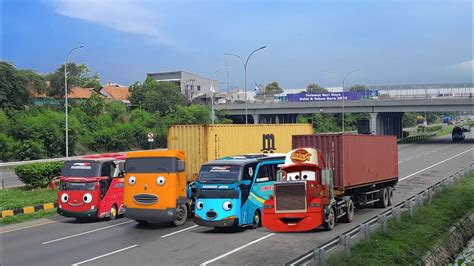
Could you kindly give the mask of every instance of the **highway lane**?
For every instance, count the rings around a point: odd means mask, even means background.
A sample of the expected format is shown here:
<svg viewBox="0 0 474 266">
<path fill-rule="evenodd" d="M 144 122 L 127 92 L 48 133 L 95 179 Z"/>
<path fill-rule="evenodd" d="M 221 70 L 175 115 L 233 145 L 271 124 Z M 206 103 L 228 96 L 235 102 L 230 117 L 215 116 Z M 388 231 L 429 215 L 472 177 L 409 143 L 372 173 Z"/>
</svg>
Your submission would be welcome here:
<svg viewBox="0 0 474 266">
<path fill-rule="evenodd" d="M 77 223 L 71 219 L 26 229 L 3 233 L 0 235 L 2 242 L 2 265 L 66 265 L 84 261 L 117 251 L 119 252 L 90 261 L 85 264 L 108 265 L 134 265 L 179 264 L 196 264 L 205 262 L 242 247 L 250 242 L 266 237 L 256 244 L 244 248 L 217 260 L 217 264 L 253 264 L 270 263 L 281 264 L 305 252 L 316 245 L 325 241 L 382 211 L 378 209 L 369 208 L 358 211 L 353 224 L 339 224 L 333 232 L 318 231 L 296 234 L 277 234 L 267 237 L 270 233 L 262 227 L 256 230 L 245 229 L 234 232 L 225 232 L 195 226 L 190 221 L 183 227 L 177 228 L 160 225 L 141 227 L 134 222 L 124 219 L 94 223 Z M 410 144 L 400 145 L 400 161 L 407 160 L 399 165 L 400 177 L 404 177 L 457 154 L 472 147 L 472 143 L 457 144 L 453 145 L 449 140 L 418 145 Z M 409 197 L 452 172 L 472 161 L 472 153 L 468 153 L 436 166 L 400 182 L 395 194 L 396 203 Z M 44 244 L 65 237 L 69 238 Z M 411 160 L 419 154 L 425 155 Z M 2 231 L 7 231 L 11 227 L 5 227 Z M 162 238 L 171 233 L 177 233 Z"/>
</svg>

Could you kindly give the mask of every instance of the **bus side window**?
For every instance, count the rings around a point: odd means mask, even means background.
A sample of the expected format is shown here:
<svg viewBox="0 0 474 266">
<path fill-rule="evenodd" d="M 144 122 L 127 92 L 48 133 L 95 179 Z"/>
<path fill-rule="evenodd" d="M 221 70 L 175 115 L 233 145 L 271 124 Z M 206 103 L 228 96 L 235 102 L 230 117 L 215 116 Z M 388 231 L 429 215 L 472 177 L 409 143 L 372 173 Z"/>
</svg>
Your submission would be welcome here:
<svg viewBox="0 0 474 266">
<path fill-rule="evenodd" d="M 272 165 L 262 165 L 260 168 L 256 181 L 257 183 L 261 182 L 265 182 L 272 181 L 272 178 L 274 178 L 275 176 L 272 177 L 272 169 Z"/>
</svg>

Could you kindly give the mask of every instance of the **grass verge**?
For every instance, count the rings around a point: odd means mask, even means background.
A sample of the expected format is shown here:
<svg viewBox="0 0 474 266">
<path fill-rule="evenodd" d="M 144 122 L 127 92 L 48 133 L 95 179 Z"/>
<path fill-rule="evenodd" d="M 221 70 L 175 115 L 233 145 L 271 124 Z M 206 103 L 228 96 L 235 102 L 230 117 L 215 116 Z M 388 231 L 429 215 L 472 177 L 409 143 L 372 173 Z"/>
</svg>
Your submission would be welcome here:
<svg viewBox="0 0 474 266">
<path fill-rule="evenodd" d="M 441 130 L 436 131 L 436 136 L 443 136 L 451 134 L 453 129 L 456 126 L 454 125 L 445 125 L 447 126 L 443 126 Z"/>
<path fill-rule="evenodd" d="M 454 184 L 446 190 L 436 195 L 433 199 L 432 204 L 428 205 L 421 209 L 417 209 L 413 218 L 411 219 L 407 213 L 402 214 L 402 221 L 399 225 L 393 220 L 389 221 L 388 226 L 389 234 L 384 234 L 380 231 L 375 232 L 371 237 L 371 242 L 360 242 L 353 246 L 350 259 L 346 257 L 341 253 L 331 255 L 328 260 L 328 265 L 402 265 L 423 264 L 420 258 L 438 242 L 447 239 L 448 230 L 453 224 L 466 215 L 474 210 L 474 173 L 470 176 Z"/>
<path fill-rule="evenodd" d="M 21 214 L 12 216 L 8 216 L 0 219 L 0 226 L 28 221 L 31 220 L 42 218 L 46 218 L 51 217 L 58 215 L 55 208 L 50 210 L 41 210 L 37 212 L 26 214 Z"/>
<path fill-rule="evenodd" d="M 32 206 L 45 203 L 52 203 L 56 202 L 57 198 L 57 191 L 53 191 L 50 189 L 35 189 L 29 190 L 23 187 L 18 188 L 14 188 L 4 189 L 0 190 L 0 210 L 9 210 L 28 206 Z"/>
</svg>

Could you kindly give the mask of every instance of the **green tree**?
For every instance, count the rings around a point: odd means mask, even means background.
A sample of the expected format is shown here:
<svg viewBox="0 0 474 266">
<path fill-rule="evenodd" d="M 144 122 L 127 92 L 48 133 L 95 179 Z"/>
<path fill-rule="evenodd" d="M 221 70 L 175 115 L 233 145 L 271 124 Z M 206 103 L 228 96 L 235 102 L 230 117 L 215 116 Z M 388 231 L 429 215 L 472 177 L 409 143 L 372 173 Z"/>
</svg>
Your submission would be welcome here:
<svg viewBox="0 0 474 266">
<path fill-rule="evenodd" d="M 308 83 L 306 90 L 309 93 L 324 93 L 328 92 L 328 90 L 324 88 L 317 84 L 313 83 L 309 84 Z"/>
<path fill-rule="evenodd" d="M 0 61 L 0 109 L 12 108 L 19 109 L 30 103 L 30 97 L 32 92 L 44 92 L 46 85 L 45 80 L 40 75 L 33 71 L 29 70 L 18 70 L 11 64 L 4 61 Z"/>
<path fill-rule="evenodd" d="M 104 113 L 106 105 L 104 98 L 96 93 L 92 93 L 91 97 L 88 99 L 86 101 L 82 106 L 81 104 L 81 109 L 87 114 L 93 116 L 97 116 L 103 113 Z"/>
<path fill-rule="evenodd" d="M 275 81 L 268 84 L 267 85 L 265 89 L 265 94 L 268 95 L 272 95 L 279 94 L 283 92 L 283 89 L 279 86 L 278 82 L 275 82 Z"/>
<path fill-rule="evenodd" d="M 72 88 L 76 86 L 87 88 L 91 88 L 98 89 L 101 87 L 100 80 L 98 74 L 92 74 L 89 69 L 85 64 L 78 64 L 71 62 L 67 64 L 67 72 L 68 92 Z M 50 82 L 50 87 L 48 91 L 49 96 L 64 98 L 64 64 L 62 64 L 56 71 L 45 76 Z"/>
<path fill-rule="evenodd" d="M 350 89 L 350 91 L 365 91 L 369 90 L 369 88 L 363 85 L 357 84 L 353 85 Z"/>
<path fill-rule="evenodd" d="M 180 106 L 172 113 L 168 117 L 168 122 L 170 125 L 189 124 L 210 124 L 210 110 L 206 107 L 202 105 L 198 104 L 194 104 L 189 106 Z"/>
<path fill-rule="evenodd" d="M 131 95 L 129 99 L 133 105 L 143 109 L 149 112 L 158 112 L 160 116 L 164 116 L 174 110 L 179 106 L 183 106 L 185 102 L 185 97 L 180 92 L 179 88 L 174 83 L 168 82 L 158 82 L 151 77 L 148 77 L 143 84 L 137 82 L 130 86 Z"/>
</svg>

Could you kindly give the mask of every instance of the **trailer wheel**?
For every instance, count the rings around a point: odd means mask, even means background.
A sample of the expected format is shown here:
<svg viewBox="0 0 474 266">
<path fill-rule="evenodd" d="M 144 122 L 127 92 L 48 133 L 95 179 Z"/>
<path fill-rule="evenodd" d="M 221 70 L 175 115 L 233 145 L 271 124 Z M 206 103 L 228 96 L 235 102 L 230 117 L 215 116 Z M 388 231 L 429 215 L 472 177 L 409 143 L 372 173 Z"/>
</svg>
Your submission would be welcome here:
<svg viewBox="0 0 474 266">
<path fill-rule="evenodd" d="M 172 223 L 177 227 L 183 225 L 186 221 L 188 214 L 188 209 L 186 205 L 183 204 L 179 206 L 178 215 L 177 219 Z"/>
<path fill-rule="evenodd" d="M 335 225 L 336 219 L 334 208 L 330 207 L 332 208 L 329 209 L 328 220 L 327 222 L 324 222 L 324 229 L 328 231 L 329 231 L 333 230 Z"/>
<path fill-rule="evenodd" d="M 393 202 L 393 189 L 392 187 L 388 187 L 388 197 L 389 195 L 388 202 L 388 206 L 392 206 Z"/>
<path fill-rule="evenodd" d="M 345 223 L 349 223 L 352 222 L 354 215 L 354 204 L 351 198 L 347 202 L 346 214 L 342 217 L 341 216 L 341 221 Z"/>
<path fill-rule="evenodd" d="M 381 188 L 379 192 L 379 201 L 376 202 L 376 206 L 380 208 L 386 208 L 388 206 L 389 198 L 389 193 L 387 188 Z"/>
</svg>

